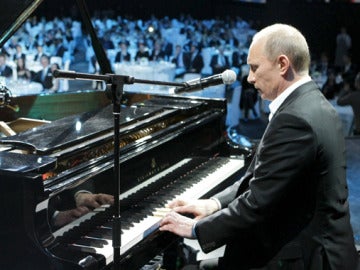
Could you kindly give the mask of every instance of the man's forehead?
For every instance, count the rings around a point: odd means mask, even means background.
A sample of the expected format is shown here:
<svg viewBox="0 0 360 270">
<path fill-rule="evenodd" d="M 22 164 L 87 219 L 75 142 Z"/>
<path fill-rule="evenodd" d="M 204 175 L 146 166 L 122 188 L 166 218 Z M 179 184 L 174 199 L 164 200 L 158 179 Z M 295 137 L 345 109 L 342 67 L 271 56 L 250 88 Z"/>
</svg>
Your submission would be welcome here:
<svg viewBox="0 0 360 270">
<path fill-rule="evenodd" d="M 265 45 L 261 42 L 256 41 L 251 44 L 249 48 L 248 60 L 261 57 L 264 54 L 262 53 L 264 46 Z"/>
</svg>

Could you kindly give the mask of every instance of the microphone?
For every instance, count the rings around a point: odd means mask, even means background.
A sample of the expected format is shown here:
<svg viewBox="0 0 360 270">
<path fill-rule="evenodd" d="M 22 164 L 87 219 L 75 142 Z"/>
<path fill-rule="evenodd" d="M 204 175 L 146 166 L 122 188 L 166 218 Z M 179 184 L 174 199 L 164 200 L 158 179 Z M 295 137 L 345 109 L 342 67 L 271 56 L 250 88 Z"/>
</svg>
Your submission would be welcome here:
<svg viewBox="0 0 360 270">
<path fill-rule="evenodd" d="M 213 86 L 221 84 L 225 84 L 228 85 L 234 83 L 236 80 L 236 73 L 232 70 L 225 70 L 223 73 L 204 78 L 198 78 L 188 81 L 184 83 L 184 86 L 170 89 L 170 93 L 175 94 L 186 92 L 191 92 L 203 89 L 207 87 Z"/>
</svg>

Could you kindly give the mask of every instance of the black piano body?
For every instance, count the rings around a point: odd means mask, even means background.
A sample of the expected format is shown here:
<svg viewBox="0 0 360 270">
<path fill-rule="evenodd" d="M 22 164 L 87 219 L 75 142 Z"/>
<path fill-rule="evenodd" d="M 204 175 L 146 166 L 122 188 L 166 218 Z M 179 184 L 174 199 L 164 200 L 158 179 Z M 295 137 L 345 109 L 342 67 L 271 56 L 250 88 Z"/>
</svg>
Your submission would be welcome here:
<svg viewBox="0 0 360 270">
<path fill-rule="evenodd" d="M 104 269 L 111 265 L 111 258 L 72 244 L 93 229 L 111 221 L 113 214 L 110 207 L 94 221 L 83 221 L 74 228 L 65 223 L 61 229 L 53 226 L 54 213 L 74 208 L 74 195 L 76 191 L 84 190 L 96 193 L 114 194 L 114 150 L 112 105 L 102 109 L 66 117 L 0 140 L 2 150 L 0 154 L 0 192 L 2 215 L 0 226 L 1 243 L 0 254 L 0 269 Z M 133 217 L 138 218 L 143 209 L 166 201 L 168 195 L 181 193 L 184 187 L 192 186 L 201 173 L 211 175 L 209 163 L 216 168 L 220 166 L 216 161 L 228 160 L 230 154 L 224 134 L 224 119 L 226 112 L 226 100 L 172 96 L 135 95 L 136 102 L 122 106 L 120 124 L 120 192 L 120 200 L 122 229 L 127 230 L 126 225 Z M 145 228 L 141 239 L 122 244 L 121 263 L 124 269 L 138 269 L 155 255 L 163 250 L 174 240 L 174 236 L 168 233 L 159 233 L 155 227 Z M 229 174 L 210 187 L 203 186 L 200 197 L 206 197 L 228 185 L 242 174 L 244 162 L 243 157 L 238 155 L 235 167 Z M 134 98 L 129 96 L 128 101 Z"/>
</svg>

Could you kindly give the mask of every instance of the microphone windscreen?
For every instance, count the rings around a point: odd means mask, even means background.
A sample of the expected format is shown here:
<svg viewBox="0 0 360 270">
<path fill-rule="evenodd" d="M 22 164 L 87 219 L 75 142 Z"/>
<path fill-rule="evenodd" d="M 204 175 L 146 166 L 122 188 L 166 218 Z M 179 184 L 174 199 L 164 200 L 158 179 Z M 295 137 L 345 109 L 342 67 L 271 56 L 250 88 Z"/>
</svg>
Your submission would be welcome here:
<svg viewBox="0 0 360 270">
<path fill-rule="evenodd" d="M 236 80 L 236 75 L 235 71 L 231 70 L 227 69 L 229 70 L 225 70 L 222 74 L 222 80 L 224 84 L 231 84 L 235 82 Z"/>
</svg>

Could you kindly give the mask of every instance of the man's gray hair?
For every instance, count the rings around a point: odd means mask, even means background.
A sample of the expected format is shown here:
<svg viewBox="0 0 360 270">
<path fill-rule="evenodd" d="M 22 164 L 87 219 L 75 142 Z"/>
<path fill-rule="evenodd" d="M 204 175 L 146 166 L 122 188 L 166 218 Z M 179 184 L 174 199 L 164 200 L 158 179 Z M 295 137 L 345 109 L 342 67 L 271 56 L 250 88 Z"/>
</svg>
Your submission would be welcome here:
<svg viewBox="0 0 360 270">
<path fill-rule="evenodd" d="M 296 72 L 302 74 L 306 74 L 309 72 L 310 60 L 310 54 L 308 45 L 306 40 L 302 33 L 298 30 L 292 26 L 278 23 L 266 27 L 254 35 L 253 42 L 264 38 L 265 42 L 265 54 L 270 61 L 275 60 L 280 54 L 286 55 L 289 59 L 293 67 Z"/>
</svg>

